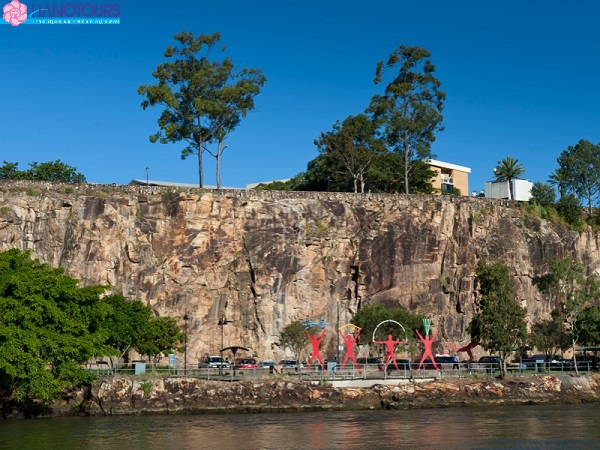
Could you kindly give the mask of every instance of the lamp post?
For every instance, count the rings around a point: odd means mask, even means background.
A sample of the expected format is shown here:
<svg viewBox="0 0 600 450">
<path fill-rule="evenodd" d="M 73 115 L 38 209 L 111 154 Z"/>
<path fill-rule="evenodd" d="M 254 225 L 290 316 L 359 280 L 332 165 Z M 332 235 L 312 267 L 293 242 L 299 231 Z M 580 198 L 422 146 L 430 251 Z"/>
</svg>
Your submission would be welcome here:
<svg viewBox="0 0 600 450">
<path fill-rule="evenodd" d="M 337 350 L 336 367 L 339 363 L 340 359 L 340 330 L 339 332 L 340 326 L 340 300 L 339 295 L 336 299 L 337 309 L 337 326 L 336 324 L 337 331 L 336 336 L 337 334 Z"/>
<path fill-rule="evenodd" d="M 223 357 L 224 339 L 224 326 L 233 321 L 231 321 L 227 320 L 224 315 L 222 315 L 218 322 L 218 324 L 221 328 L 221 347 L 220 351 L 221 357 Z M 219 374 L 222 374 L 222 365 L 220 365 L 219 368 Z"/>
<path fill-rule="evenodd" d="M 146 170 L 146 186 L 149 186 L 149 168 L 147 165 Z"/>
<path fill-rule="evenodd" d="M 188 314 L 186 313 L 183 318 L 184 322 L 184 376 L 187 375 L 187 325 L 189 318 Z"/>
</svg>

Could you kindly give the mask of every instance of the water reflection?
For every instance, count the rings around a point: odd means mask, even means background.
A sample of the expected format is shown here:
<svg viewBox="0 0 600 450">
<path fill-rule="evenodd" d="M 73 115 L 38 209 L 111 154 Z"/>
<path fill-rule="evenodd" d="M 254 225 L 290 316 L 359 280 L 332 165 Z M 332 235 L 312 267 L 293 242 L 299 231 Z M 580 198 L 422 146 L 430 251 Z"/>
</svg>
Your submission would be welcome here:
<svg viewBox="0 0 600 450">
<path fill-rule="evenodd" d="M 32 421 L 13 421 L 0 423 L 0 448 L 23 449 L 97 449 L 114 448 L 118 450 L 189 449 L 324 449 L 345 448 L 353 450 L 387 448 L 433 448 L 437 449 L 492 448 L 597 448 L 600 437 L 600 404 L 588 405 L 433 409 L 401 411 L 373 411 L 351 412 L 164 416 L 67 418 Z"/>
</svg>

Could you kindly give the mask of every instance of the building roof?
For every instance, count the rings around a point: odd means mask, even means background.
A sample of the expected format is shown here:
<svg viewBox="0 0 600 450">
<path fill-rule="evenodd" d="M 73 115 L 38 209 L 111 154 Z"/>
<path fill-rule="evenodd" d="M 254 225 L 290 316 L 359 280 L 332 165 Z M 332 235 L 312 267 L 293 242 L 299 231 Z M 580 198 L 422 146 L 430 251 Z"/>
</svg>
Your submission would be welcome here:
<svg viewBox="0 0 600 450">
<path fill-rule="evenodd" d="M 448 163 L 436 160 L 429 160 L 428 163 L 432 166 L 444 168 L 449 169 L 456 170 L 468 173 L 471 173 L 471 168 L 454 164 L 450 163 Z"/>
<path fill-rule="evenodd" d="M 171 182 L 151 180 L 141 179 L 134 179 L 128 184 L 133 185 L 147 186 L 170 187 L 179 188 L 198 189 L 200 185 L 191 183 L 185 183 Z M 217 187 L 212 185 L 204 185 L 202 189 L 217 189 Z M 242 188 L 225 187 L 221 185 L 221 189 L 240 189 Z"/>
</svg>

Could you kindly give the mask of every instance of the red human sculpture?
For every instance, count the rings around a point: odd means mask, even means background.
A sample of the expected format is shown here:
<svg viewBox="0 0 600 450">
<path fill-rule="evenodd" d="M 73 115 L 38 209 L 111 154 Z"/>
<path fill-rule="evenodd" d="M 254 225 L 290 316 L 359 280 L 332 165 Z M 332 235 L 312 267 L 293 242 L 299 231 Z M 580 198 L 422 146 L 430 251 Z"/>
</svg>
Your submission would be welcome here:
<svg viewBox="0 0 600 450">
<path fill-rule="evenodd" d="M 339 333 L 346 346 L 346 353 L 343 361 L 341 367 L 343 369 L 348 359 L 351 359 L 356 369 L 360 369 L 354 354 L 354 346 L 360 334 L 360 329 L 355 333 L 349 333 L 348 335 L 344 335 L 340 330 Z"/>
<path fill-rule="evenodd" d="M 470 365 L 474 358 L 472 353 L 472 349 L 480 344 L 474 342 L 470 342 L 468 345 L 463 347 L 459 348 L 455 345 L 451 343 L 450 345 L 452 346 L 457 353 L 460 352 L 465 352 L 468 354 L 469 358 L 467 365 Z"/>
<path fill-rule="evenodd" d="M 425 348 L 424 352 L 417 370 L 420 370 L 426 358 L 429 357 L 435 368 L 439 371 L 439 368 L 436 363 L 434 357 L 432 353 L 432 343 L 436 338 L 438 334 L 438 330 L 437 329 L 432 339 L 427 333 L 424 339 L 417 329 L 416 332 L 423 343 Z"/>
<path fill-rule="evenodd" d="M 312 337 L 309 333 L 305 328 L 305 332 L 312 344 L 313 349 L 312 354 L 309 360 L 308 365 L 308 369 L 313 361 L 313 360 L 317 359 L 320 363 L 322 369 L 324 369 L 324 364 L 320 354 L 319 347 L 321 343 L 326 332 L 324 329 L 319 336 L 316 332 Z"/>
<path fill-rule="evenodd" d="M 384 344 L 386 347 L 386 354 L 383 363 L 383 367 L 391 360 L 392 360 L 396 369 L 399 370 L 395 356 L 394 350 L 396 345 L 406 344 L 406 342 L 397 340 L 393 340 L 392 336 L 393 335 L 389 334 L 387 340 L 383 341 L 373 341 L 373 343 L 378 344 Z"/>
</svg>

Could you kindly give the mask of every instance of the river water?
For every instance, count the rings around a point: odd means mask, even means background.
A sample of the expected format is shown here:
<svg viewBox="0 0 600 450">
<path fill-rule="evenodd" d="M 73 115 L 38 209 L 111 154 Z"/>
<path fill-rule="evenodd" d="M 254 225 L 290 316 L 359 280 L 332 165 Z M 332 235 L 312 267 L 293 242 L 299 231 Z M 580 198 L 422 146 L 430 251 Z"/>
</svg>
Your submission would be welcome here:
<svg viewBox="0 0 600 450">
<path fill-rule="evenodd" d="M 206 415 L 179 415 L 57 418 L 52 419 L 9 421 L 0 422 L 0 448 L 25 450 L 34 449 L 104 449 L 128 450 L 145 449 L 220 449 L 357 449 L 471 449 L 494 448 L 525 449 L 600 449 L 600 404 L 585 405 L 486 407 L 475 407 L 397 411 L 327 412 Z"/>
</svg>

